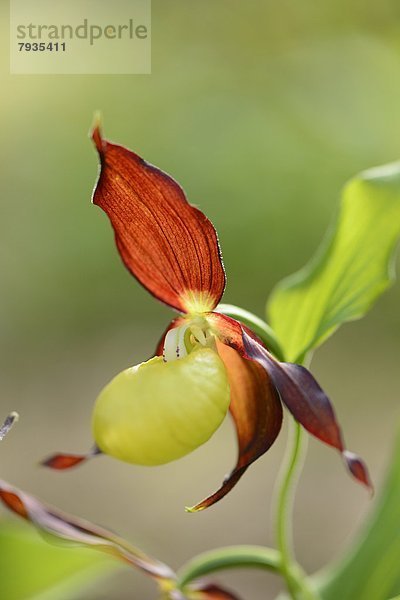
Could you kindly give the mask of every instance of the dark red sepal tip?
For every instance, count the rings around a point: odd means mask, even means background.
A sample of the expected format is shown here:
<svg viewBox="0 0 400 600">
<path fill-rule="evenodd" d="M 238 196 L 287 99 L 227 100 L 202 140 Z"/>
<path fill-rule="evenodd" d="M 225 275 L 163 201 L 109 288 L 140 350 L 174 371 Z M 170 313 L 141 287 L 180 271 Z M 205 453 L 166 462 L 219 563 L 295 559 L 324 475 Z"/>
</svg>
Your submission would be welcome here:
<svg viewBox="0 0 400 600">
<path fill-rule="evenodd" d="M 61 454 L 61 453 L 52 455 L 40 463 L 43 466 L 50 468 L 54 470 L 67 470 L 76 467 L 97 455 L 102 453 L 99 448 L 94 447 L 91 451 L 85 454 L 77 455 L 79 454 Z"/>
<path fill-rule="evenodd" d="M 343 457 L 348 468 L 352 475 L 361 483 L 373 494 L 374 492 L 374 488 L 371 480 L 369 475 L 368 468 L 360 457 L 353 453 L 345 449 L 342 453 Z"/>
</svg>

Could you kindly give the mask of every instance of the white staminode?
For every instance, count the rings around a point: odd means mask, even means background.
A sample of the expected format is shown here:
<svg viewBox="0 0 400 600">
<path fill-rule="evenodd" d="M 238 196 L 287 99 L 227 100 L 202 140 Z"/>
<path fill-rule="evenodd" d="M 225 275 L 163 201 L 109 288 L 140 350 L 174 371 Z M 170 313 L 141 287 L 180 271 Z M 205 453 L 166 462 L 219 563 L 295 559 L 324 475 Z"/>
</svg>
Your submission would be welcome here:
<svg viewBox="0 0 400 600">
<path fill-rule="evenodd" d="M 167 333 L 164 341 L 163 356 L 164 362 L 168 362 L 185 357 L 197 346 L 207 347 L 211 345 L 211 340 L 209 332 L 205 328 L 204 320 L 201 320 L 201 322 L 191 321 L 187 324 L 172 329 Z"/>
</svg>

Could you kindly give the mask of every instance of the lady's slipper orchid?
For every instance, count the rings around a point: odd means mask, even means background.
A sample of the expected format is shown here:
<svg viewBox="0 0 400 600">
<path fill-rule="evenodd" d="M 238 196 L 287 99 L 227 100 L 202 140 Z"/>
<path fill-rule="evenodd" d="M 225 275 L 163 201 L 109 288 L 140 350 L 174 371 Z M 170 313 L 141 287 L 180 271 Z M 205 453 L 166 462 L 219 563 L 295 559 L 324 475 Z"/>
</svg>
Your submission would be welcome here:
<svg viewBox="0 0 400 600">
<path fill-rule="evenodd" d="M 131 463 L 152 465 L 168 462 L 186 454 L 205 442 L 215 432 L 229 409 L 235 423 L 239 450 L 236 466 L 218 491 L 189 510 L 201 510 L 215 503 L 230 491 L 250 465 L 270 448 L 282 427 L 282 402 L 303 427 L 317 438 L 340 451 L 352 475 L 366 486 L 370 486 L 368 472 L 360 458 L 345 449 L 342 434 L 329 399 L 307 369 L 298 365 L 278 361 L 251 330 L 238 321 L 215 311 L 224 291 L 225 275 L 216 231 L 204 214 L 188 203 L 181 187 L 169 176 L 127 149 L 103 139 L 99 128 L 95 126 L 92 137 L 100 157 L 101 166 L 92 201 L 104 210 L 113 226 L 117 248 L 126 267 L 151 294 L 181 314 L 170 324 L 159 345 L 154 359 L 118 374 L 104 389 L 97 400 L 93 415 L 93 428 L 96 450 L 89 455 L 53 455 L 45 464 L 58 470 L 76 465 L 95 453 L 102 452 Z"/>
</svg>

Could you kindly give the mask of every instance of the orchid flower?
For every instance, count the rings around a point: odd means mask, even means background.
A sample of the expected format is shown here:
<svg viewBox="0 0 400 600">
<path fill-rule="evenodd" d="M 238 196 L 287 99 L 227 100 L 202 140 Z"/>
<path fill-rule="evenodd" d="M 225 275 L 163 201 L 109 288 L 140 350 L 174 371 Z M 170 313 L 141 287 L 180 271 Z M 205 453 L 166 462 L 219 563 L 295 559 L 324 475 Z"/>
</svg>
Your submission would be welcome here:
<svg viewBox="0 0 400 600">
<path fill-rule="evenodd" d="M 211 222 L 199 209 L 188 203 L 183 190 L 175 180 L 131 151 L 104 139 L 98 125 L 93 130 L 92 137 L 100 158 L 100 172 L 92 200 L 107 214 L 114 231 L 117 248 L 125 266 L 152 295 L 179 313 L 164 333 L 153 358 L 118 374 L 99 394 L 93 412 L 93 432 L 96 450 L 87 455 L 56 454 L 43 463 L 52 468 L 66 470 L 96 453 L 104 453 L 130 463 L 148 465 L 163 464 L 185 455 L 207 441 L 218 428 L 229 410 L 235 424 L 238 446 L 238 457 L 235 467 L 217 491 L 188 510 L 197 511 L 208 507 L 221 499 L 233 488 L 249 466 L 270 448 L 282 428 L 282 404 L 309 433 L 340 452 L 349 471 L 362 484 L 371 487 L 367 469 L 362 460 L 345 448 L 343 437 L 330 400 L 309 371 L 302 366 L 278 360 L 257 335 L 241 322 L 217 311 L 225 286 L 225 274 L 217 234 Z"/>
</svg>

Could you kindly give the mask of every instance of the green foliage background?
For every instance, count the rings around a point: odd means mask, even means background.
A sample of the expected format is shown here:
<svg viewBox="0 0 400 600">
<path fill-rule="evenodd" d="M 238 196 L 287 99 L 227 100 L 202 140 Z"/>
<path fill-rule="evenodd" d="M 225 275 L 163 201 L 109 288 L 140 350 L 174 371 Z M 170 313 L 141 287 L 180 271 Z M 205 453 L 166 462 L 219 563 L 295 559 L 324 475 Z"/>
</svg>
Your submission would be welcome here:
<svg viewBox="0 0 400 600">
<path fill-rule="evenodd" d="M 106 218 L 89 202 L 98 162 L 86 136 L 95 108 L 103 111 L 106 136 L 132 148 L 182 182 L 190 200 L 202 207 L 219 231 L 229 282 L 224 299 L 264 315 L 265 299 L 278 280 L 303 266 L 317 247 L 335 211 L 341 187 L 355 172 L 400 158 L 400 7 L 396 0 L 275 2 L 263 0 L 205 0 L 198 2 L 153 0 L 153 72 L 151 76 L 9 76 L 8 71 L 8 16 L 6 3 L 1 4 L 0 276 L 0 404 L 3 416 L 13 408 L 21 413 L 21 422 L 2 446 L 2 477 L 68 510 L 104 523 L 175 567 L 197 552 L 225 544 L 273 542 L 269 516 L 271 492 L 285 437 L 258 463 L 226 500 L 205 514 L 189 516 L 182 510 L 213 489 L 233 463 L 234 441 L 229 424 L 206 446 L 180 462 L 162 468 L 140 469 L 103 458 L 75 472 L 59 475 L 36 468 L 37 460 L 54 450 L 84 450 L 91 445 L 90 416 L 92 403 L 100 388 L 119 370 L 149 357 L 171 313 L 149 297 L 121 266 Z M 400 345 L 399 285 L 384 296 L 364 322 L 348 325 L 318 353 L 312 368 L 334 401 L 350 447 L 364 456 L 379 487 L 399 416 L 398 356 Z M 297 505 L 297 551 L 307 569 L 314 570 L 342 549 L 370 505 L 367 496 L 350 481 L 333 453 L 313 443 Z M 133 597 L 151 600 L 154 587 L 141 576 L 126 572 L 84 598 Z M 280 583 L 264 574 L 229 574 L 228 581 L 252 600 L 274 597 Z"/>
</svg>

